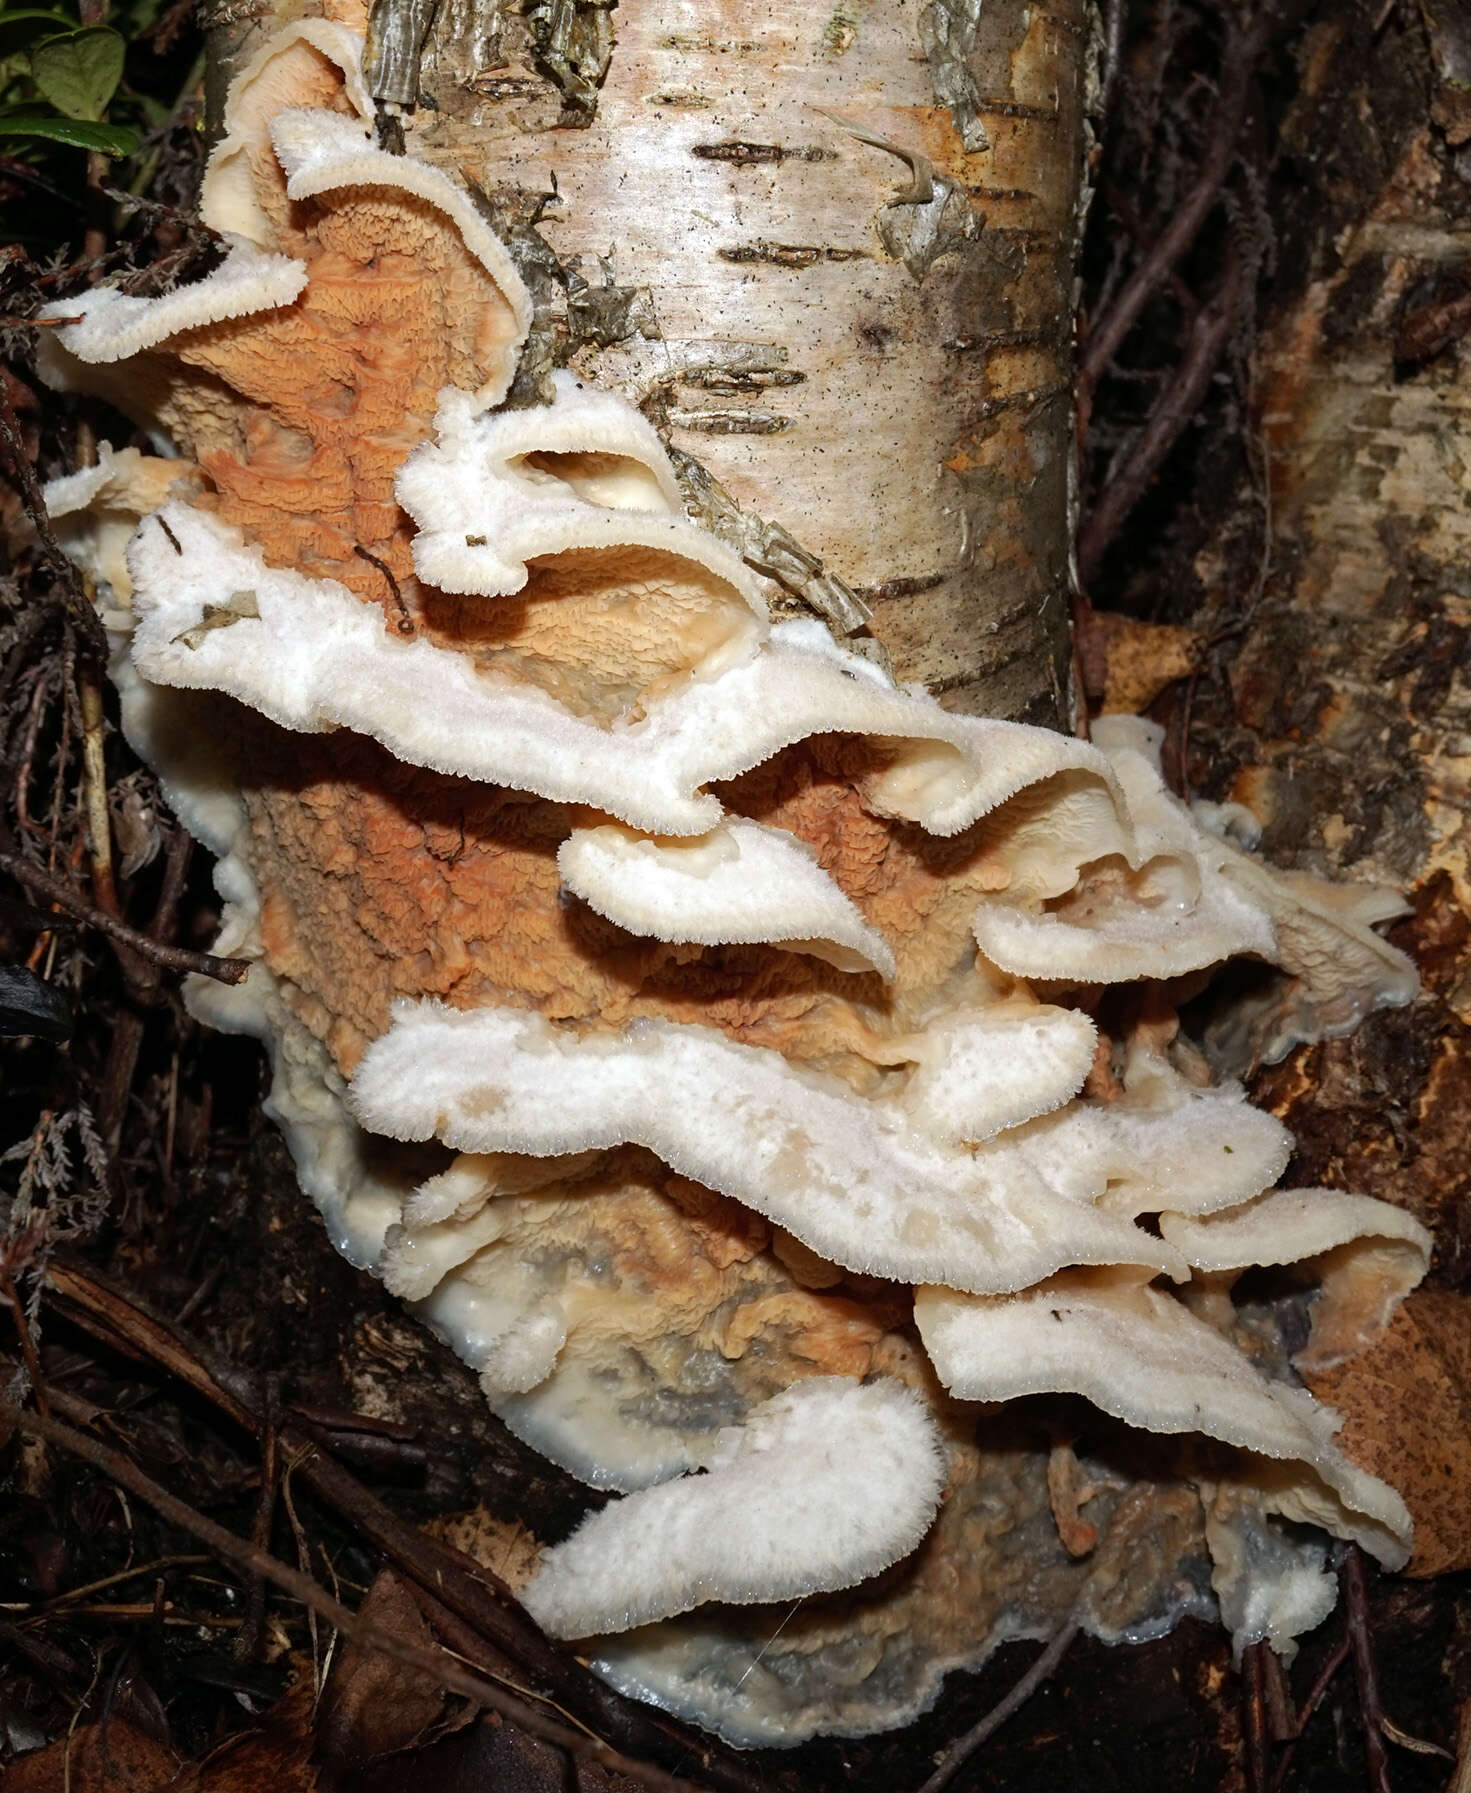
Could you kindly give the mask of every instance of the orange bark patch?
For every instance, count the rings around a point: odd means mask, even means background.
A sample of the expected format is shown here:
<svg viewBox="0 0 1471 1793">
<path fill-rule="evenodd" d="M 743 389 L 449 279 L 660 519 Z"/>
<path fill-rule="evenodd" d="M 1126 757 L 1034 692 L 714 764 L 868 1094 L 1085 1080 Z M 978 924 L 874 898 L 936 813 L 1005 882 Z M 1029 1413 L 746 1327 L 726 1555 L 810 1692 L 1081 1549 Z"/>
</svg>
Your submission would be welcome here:
<svg viewBox="0 0 1471 1793">
<path fill-rule="evenodd" d="M 965 972 L 975 958 L 971 919 L 983 894 L 1005 886 L 1007 875 L 982 826 L 946 840 L 933 837 L 916 827 L 878 817 L 865 807 L 861 783 L 884 767 L 889 757 L 881 745 L 846 738 L 818 737 L 777 756 L 721 790 L 728 806 L 765 824 L 786 830 L 816 849 L 820 863 L 871 924 L 884 934 L 896 954 L 898 972 L 890 991 L 896 1016 L 919 1010 L 952 978 Z"/>
<path fill-rule="evenodd" d="M 402 766 L 372 744 L 346 734 L 305 740 L 263 731 L 251 797 L 252 853 L 264 893 L 262 930 L 267 962 L 290 986 L 288 998 L 349 1074 L 366 1044 L 387 1028 L 389 1004 L 398 997 L 435 996 L 463 1008 L 499 1006 L 536 1010 L 554 1020 L 617 1028 L 646 1015 L 720 1027 L 733 1037 L 861 1075 L 862 1067 L 848 1063 L 854 1031 L 883 1023 L 889 1006 L 878 977 L 842 973 L 818 959 L 764 945 L 719 947 L 677 946 L 635 937 L 561 893 L 554 855 L 571 828 L 587 818 L 575 809 Z"/>
<path fill-rule="evenodd" d="M 290 307 L 185 333 L 170 348 L 179 365 L 230 396 L 222 418 L 212 413 L 181 433 L 215 485 L 205 505 L 260 546 L 268 563 L 339 580 L 398 621 L 385 576 L 354 552 L 362 546 L 387 563 L 411 600 L 416 588 L 409 551 L 412 529 L 393 496 L 394 477 L 405 456 L 429 436 L 438 391 L 448 383 L 475 390 L 501 371 L 515 333 L 511 313 L 489 273 L 470 255 L 446 219 L 418 198 L 381 190 L 340 200 L 329 210 L 310 202 L 292 207 L 286 250 L 309 264 L 309 285 Z"/>
</svg>

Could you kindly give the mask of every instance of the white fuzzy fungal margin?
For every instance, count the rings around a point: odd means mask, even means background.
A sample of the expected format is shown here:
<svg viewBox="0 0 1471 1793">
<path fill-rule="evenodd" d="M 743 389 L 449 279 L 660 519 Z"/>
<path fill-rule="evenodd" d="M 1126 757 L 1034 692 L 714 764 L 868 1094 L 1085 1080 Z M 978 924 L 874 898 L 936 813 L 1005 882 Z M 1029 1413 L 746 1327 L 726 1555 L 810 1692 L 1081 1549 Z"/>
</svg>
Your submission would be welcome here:
<svg viewBox="0 0 1471 1793">
<path fill-rule="evenodd" d="M 1389 1567 L 1400 1567 L 1408 1556 L 1409 1514 L 1394 1489 L 1350 1464 L 1332 1442 L 1338 1421 L 1299 1388 L 1267 1381 L 1231 1342 L 1161 1291 L 1118 1273 L 1097 1277 L 1075 1271 L 1022 1294 L 987 1300 L 944 1289 L 921 1289 L 916 1298 L 916 1321 L 928 1352 L 949 1388 L 964 1399 L 1003 1401 L 1038 1393 L 1075 1392 L 1130 1424 L 1157 1432 L 1201 1432 L 1289 1467 L 1266 1483 L 1266 1500 L 1273 1510 L 1354 1538 Z"/>
<path fill-rule="evenodd" d="M 295 259 L 241 242 L 232 245 L 223 262 L 208 278 L 157 297 L 141 298 L 104 286 L 51 308 L 51 314 L 73 319 L 57 337 L 67 356 L 84 365 L 105 366 L 129 360 L 184 332 L 286 306 L 299 296 L 307 282 L 307 269 Z M 53 363 L 47 370 L 56 384 L 60 364 Z"/>
<path fill-rule="evenodd" d="M 824 1258 L 864 1274 L 996 1292 L 1021 1288 L 1070 1262 L 1139 1264 L 1155 1271 L 1184 1271 L 1172 1250 L 1130 1223 L 1090 1206 L 1087 1190 L 1063 1193 L 1049 1184 L 1004 1138 L 974 1152 L 937 1147 L 904 1123 L 907 1117 L 855 1098 L 839 1081 L 793 1067 L 777 1053 L 732 1042 L 714 1029 L 649 1020 L 618 1035 L 581 1038 L 533 1016 L 506 1010 L 456 1012 L 435 1004 L 402 1004 L 390 1029 L 367 1051 L 351 1086 L 355 1113 L 370 1130 L 409 1141 L 436 1138 L 460 1151 L 559 1154 L 629 1143 L 644 1145 L 685 1176 L 729 1194 L 783 1226 Z M 560 1090 L 555 1106 L 544 1100 L 549 1084 Z"/>
<path fill-rule="evenodd" d="M 889 980 L 895 975 L 894 955 L 884 940 L 821 868 L 814 852 L 782 831 L 732 817 L 705 836 L 686 841 L 661 841 L 610 824 L 574 831 L 559 850 L 558 864 L 565 887 L 606 917 L 635 933 L 678 943 L 771 943 L 814 954 L 844 970 L 874 970 Z"/>
<path fill-rule="evenodd" d="M 755 1409 L 742 1426 L 720 1433 L 701 1468 L 706 1472 L 631 1495 L 587 1518 L 569 1540 L 547 1552 L 522 1598 L 534 1617 L 554 1636 L 576 1637 L 622 1631 L 689 1610 L 711 1598 L 737 1604 L 774 1601 L 852 1586 L 890 1566 L 920 1543 L 934 1516 L 946 1473 L 935 1424 L 912 1392 L 891 1381 L 860 1385 L 837 1378 L 813 1378 Z"/>
</svg>

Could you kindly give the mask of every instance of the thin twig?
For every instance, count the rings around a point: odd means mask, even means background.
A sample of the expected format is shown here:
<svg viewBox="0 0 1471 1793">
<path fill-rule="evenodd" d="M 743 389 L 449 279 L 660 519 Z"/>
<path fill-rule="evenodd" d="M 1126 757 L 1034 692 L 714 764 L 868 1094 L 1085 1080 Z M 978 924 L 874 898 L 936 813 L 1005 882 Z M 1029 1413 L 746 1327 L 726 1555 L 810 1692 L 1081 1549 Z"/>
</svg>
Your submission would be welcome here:
<svg viewBox="0 0 1471 1793">
<path fill-rule="evenodd" d="M 38 1405 L 44 1414 L 48 1409 L 35 1339 L 10 1267 L 7 1265 L 0 1273 L 0 1294 L 10 1309 L 17 1332 L 27 1376 Z"/>
<path fill-rule="evenodd" d="M 34 827 L 29 816 L 29 789 L 32 777 L 34 759 L 45 701 L 50 693 L 53 667 L 41 666 L 36 677 L 20 743 L 18 767 L 12 787 L 12 801 L 18 824 L 26 832 Z"/>
<path fill-rule="evenodd" d="M 1268 1737 L 1273 1744 L 1282 1745 L 1296 1737 L 1298 1728 L 1295 1715 L 1291 1707 L 1291 1694 L 1281 1659 L 1274 1648 L 1268 1645 L 1261 1656 Z"/>
<path fill-rule="evenodd" d="M 1117 218 L 1137 249 L 1146 254 L 1153 250 L 1154 239 L 1127 194 L 1112 182 L 1104 182 L 1101 189 L 1101 195 L 1113 216 Z M 1164 277 L 1185 318 L 1192 319 L 1199 310 L 1199 300 L 1176 268 L 1172 268 Z"/>
<path fill-rule="evenodd" d="M 97 612 L 86 596 L 80 572 L 63 551 L 51 527 L 49 513 L 17 419 L 6 394 L 0 390 L 0 440 L 6 472 L 16 486 L 23 506 L 37 536 L 46 559 L 58 576 L 65 594 L 66 608 L 79 629 L 89 657 L 98 664 L 105 662 L 108 651 L 106 633 Z"/>
<path fill-rule="evenodd" d="M 261 1550 L 269 1550 L 278 1478 L 280 1379 L 278 1373 L 267 1377 L 264 1432 L 262 1437 L 260 1486 L 251 1535 L 252 1545 Z M 236 1656 L 248 1662 L 258 1655 L 264 1634 L 266 1582 L 257 1575 L 251 1581 L 244 1624 L 236 1644 Z"/>
<path fill-rule="evenodd" d="M 290 1455 L 291 1471 L 407 1578 L 424 1588 L 515 1664 L 534 1696 L 569 1712 L 632 1755 L 697 1758 L 705 1786 L 720 1793 L 770 1793 L 776 1787 L 798 1793 L 789 1775 L 763 1773 L 740 1753 L 632 1703 L 592 1675 L 578 1659 L 547 1641 L 493 1571 L 404 1523 L 336 1461 L 310 1433 L 286 1419 L 281 1428 L 280 1450 Z M 60 1299 L 68 1316 L 115 1348 L 164 1369 L 249 1433 L 259 1437 L 263 1422 L 244 1379 L 208 1367 L 192 1343 L 108 1285 L 74 1267 L 52 1261 L 46 1271 L 48 1293 Z"/>
<path fill-rule="evenodd" d="M 115 1155 L 118 1151 L 127 1104 L 133 1085 L 146 1022 L 146 1011 L 156 1001 L 162 970 L 157 962 L 140 965 L 126 958 L 121 962 L 134 1001 L 118 1012 L 109 1048 L 97 1105 L 98 1127 L 108 1151 Z M 172 834 L 165 854 L 163 880 L 146 935 L 158 945 L 169 945 L 176 925 L 176 913 L 184 891 L 193 845 L 192 839 L 181 827 Z"/>
<path fill-rule="evenodd" d="M 108 234 L 101 190 L 109 165 L 107 157 L 95 150 L 87 153 L 86 164 L 87 207 L 91 220 L 83 238 L 83 253 L 88 260 L 96 262 L 108 248 Z M 105 25 L 109 12 L 109 0 L 78 0 L 78 10 L 81 24 L 94 27 Z"/>
<path fill-rule="evenodd" d="M 54 607 L 42 605 L 30 607 L 21 612 L 15 624 L 10 650 L 0 670 L 0 692 L 13 689 L 24 665 L 41 636 L 52 626 L 58 615 Z"/>
<path fill-rule="evenodd" d="M 1296 1732 L 1299 1739 L 1324 1698 L 1333 1679 L 1351 1652 L 1351 1640 L 1346 1634 L 1323 1665 L 1297 1716 Z"/>
<path fill-rule="evenodd" d="M 360 1645 L 395 1659 L 545 1741 L 666 1793 L 697 1793 L 693 1785 L 650 1764 L 631 1760 L 610 1746 L 544 1716 L 536 1707 L 465 1671 L 442 1650 L 416 1644 L 360 1620 L 309 1576 L 295 1570 L 191 1508 L 148 1477 L 126 1456 L 65 1425 L 0 1401 L 0 1418 L 26 1435 L 41 1440 L 86 1462 L 148 1504 L 168 1522 L 198 1538 L 218 1557 L 266 1580 L 311 1609 Z"/>
<path fill-rule="evenodd" d="M 1343 1566 L 1348 1632 L 1353 1652 L 1370 1789 L 1372 1793 L 1392 1793 L 1383 1729 L 1383 1715 L 1368 1610 L 1367 1590 L 1362 1553 L 1356 1545 L 1349 1545 Z"/>
<path fill-rule="evenodd" d="M 1070 1619 L 1062 1625 L 1027 1671 L 1004 1698 L 949 1748 L 933 1774 L 923 1784 L 918 1793 L 939 1793 L 963 1763 L 1031 1697 L 1056 1669 L 1080 1631 L 1080 1620 Z"/>
<path fill-rule="evenodd" d="M 353 553 L 377 569 L 387 582 L 399 614 L 396 628 L 401 635 L 412 636 L 415 632 L 415 625 L 406 605 L 397 579 L 386 562 L 359 544 L 354 544 Z"/>
<path fill-rule="evenodd" d="M 1249 1793 L 1268 1793 L 1271 1785 L 1267 1729 L 1263 1653 L 1271 1647 L 1263 1640 L 1247 1647 L 1243 1655 L 1242 1668 L 1244 1719 L 1244 1749 L 1246 1780 Z"/>
<path fill-rule="evenodd" d="M 184 1566 L 201 1566 L 215 1561 L 211 1556 L 187 1553 L 167 1555 L 117 1571 L 93 1581 L 65 1591 L 44 1602 L 23 1604 L 6 1608 L 29 1616 L 43 1616 L 67 1609 L 71 1604 L 132 1580 L 166 1569 Z"/>
<path fill-rule="evenodd" d="M 114 875 L 104 738 L 104 713 L 101 683 L 101 667 L 89 662 L 81 668 L 80 686 L 83 786 L 92 888 L 99 909 L 117 918 L 121 913 Z"/>
<path fill-rule="evenodd" d="M 1232 247 L 1216 294 L 1192 324 L 1181 361 L 1120 468 L 1098 499 L 1078 538 L 1078 563 L 1085 586 L 1090 582 L 1121 525 L 1144 494 L 1160 464 L 1196 412 L 1237 325 L 1246 279 L 1246 262 Z"/>
<path fill-rule="evenodd" d="M 1456 1766 L 1444 1793 L 1471 1793 L 1471 1700 L 1462 1701 L 1459 1711 Z"/>
<path fill-rule="evenodd" d="M 1224 59 L 1218 99 L 1207 128 L 1205 153 L 1191 188 L 1172 217 L 1122 285 L 1107 312 L 1095 321 L 1079 356 L 1078 384 L 1081 394 L 1091 393 L 1156 289 L 1192 245 L 1218 197 L 1232 165 L 1250 99 L 1256 62 L 1277 23 L 1272 6 L 1264 4 L 1249 28 L 1241 33 L 1228 21 L 1230 37 Z"/>
<path fill-rule="evenodd" d="M 288 1461 L 281 1479 L 281 1501 L 296 1546 L 298 1566 L 306 1574 L 310 1569 L 310 1545 L 296 1509 L 292 1489 L 292 1477 L 296 1465 L 294 1461 Z M 306 1616 L 311 1652 L 315 1700 L 319 1700 L 325 1683 L 325 1679 L 316 1612 L 309 1609 Z"/>
<path fill-rule="evenodd" d="M 241 983 L 249 971 L 249 961 L 222 957 L 161 943 L 89 903 L 61 881 L 14 852 L 0 848 L 0 870 L 67 913 L 163 969 L 198 973 L 232 985 Z"/>
</svg>

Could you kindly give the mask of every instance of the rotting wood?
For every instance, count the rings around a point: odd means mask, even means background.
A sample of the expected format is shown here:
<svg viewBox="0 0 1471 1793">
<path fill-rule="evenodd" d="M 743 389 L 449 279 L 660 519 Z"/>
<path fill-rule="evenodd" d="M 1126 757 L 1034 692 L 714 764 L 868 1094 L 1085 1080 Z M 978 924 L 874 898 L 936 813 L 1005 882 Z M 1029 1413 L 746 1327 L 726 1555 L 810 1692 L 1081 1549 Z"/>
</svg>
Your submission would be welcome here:
<svg viewBox="0 0 1471 1793">
<path fill-rule="evenodd" d="M 1192 571 L 1209 600 L 1196 624 L 1217 641 L 1194 697 L 1196 787 L 1246 803 L 1263 822 L 1263 852 L 1278 862 L 1403 889 L 1414 909 L 1394 935 L 1418 960 L 1425 989 L 1413 1008 L 1369 1017 L 1352 1036 L 1302 1047 L 1265 1075 L 1261 1093 L 1296 1133 L 1302 1181 L 1350 1186 L 1406 1204 L 1437 1231 L 1445 1286 L 1464 1286 L 1471 1195 L 1465 1081 L 1471 1058 L 1471 986 L 1464 960 L 1471 929 L 1471 787 L 1463 744 L 1471 728 L 1471 533 L 1463 477 L 1471 440 L 1462 340 L 1420 366 L 1397 363 L 1400 321 L 1419 312 L 1424 294 L 1471 260 L 1461 153 L 1426 114 L 1420 22 L 1377 32 L 1378 6 L 1365 1 L 1315 23 L 1303 44 L 1304 84 L 1281 128 L 1287 149 L 1326 145 L 1316 194 L 1286 174 L 1269 197 L 1282 262 L 1259 350 L 1255 400 L 1262 455 L 1225 499 L 1232 521 L 1197 552 Z M 1250 1063 L 1253 1041 L 1238 1037 L 1236 1063 Z"/>
</svg>

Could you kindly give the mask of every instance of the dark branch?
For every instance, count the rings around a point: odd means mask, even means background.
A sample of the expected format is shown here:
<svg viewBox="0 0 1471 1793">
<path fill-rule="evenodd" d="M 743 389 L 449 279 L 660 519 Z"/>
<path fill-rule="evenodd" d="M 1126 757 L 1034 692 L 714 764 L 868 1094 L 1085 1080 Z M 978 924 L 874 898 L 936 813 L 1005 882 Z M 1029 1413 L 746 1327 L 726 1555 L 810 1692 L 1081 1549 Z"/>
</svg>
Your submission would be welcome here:
<svg viewBox="0 0 1471 1793">
<path fill-rule="evenodd" d="M 1256 62 L 1270 37 L 1276 22 L 1271 6 L 1264 6 L 1248 29 L 1239 35 L 1232 26 L 1225 58 L 1219 96 L 1207 129 L 1207 148 L 1194 181 L 1183 202 L 1119 290 L 1108 310 L 1096 321 L 1081 351 L 1078 374 L 1079 402 L 1086 410 L 1086 397 L 1096 385 L 1156 289 L 1188 251 L 1215 204 L 1234 161 L 1252 90 Z"/>
<path fill-rule="evenodd" d="M 198 973 L 235 986 L 244 980 L 249 969 L 249 961 L 222 957 L 162 943 L 91 904 L 58 879 L 14 852 L 0 847 L 0 870 L 67 913 L 153 964 L 169 970 Z"/>
<path fill-rule="evenodd" d="M 277 1448 L 293 1460 L 293 1472 L 416 1586 L 425 1590 L 479 1636 L 517 1664 L 522 1685 L 636 1756 L 699 1761 L 702 1784 L 718 1793 L 796 1793 L 787 1775 L 768 1776 L 734 1750 L 633 1704 L 591 1674 L 575 1657 L 547 1641 L 494 1572 L 403 1522 L 324 1450 L 314 1430 L 284 1417 Z M 116 1290 L 73 1268 L 53 1262 L 47 1269 L 47 1286 L 69 1316 L 112 1346 L 157 1365 L 187 1385 L 229 1419 L 259 1438 L 265 1421 L 245 1380 L 210 1368 L 175 1329 L 143 1311 Z"/>
<path fill-rule="evenodd" d="M 362 1621 L 301 1571 L 292 1568 L 198 1512 L 157 1484 L 121 1453 L 100 1444 L 68 1426 L 0 1401 L 0 1421 L 28 1436 L 40 1439 L 86 1462 L 149 1505 L 167 1521 L 198 1538 L 218 1556 L 292 1596 L 351 1639 L 422 1672 L 438 1686 L 461 1695 L 545 1741 L 666 1793 L 698 1793 L 692 1784 L 649 1764 L 634 1761 L 597 1739 L 544 1716 L 534 1706 L 469 1673 L 442 1650 L 413 1643 Z"/>
<path fill-rule="evenodd" d="M 1056 1669 L 1080 1630 L 1080 1621 L 1070 1618 L 1054 1635 L 1042 1652 L 1008 1694 L 975 1725 L 951 1746 L 935 1771 L 923 1784 L 918 1793 L 939 1793 L 965 1761 L 1028 1700 Z"/>
<path fill-rule="evenodd" d="M 1197 410 L 1236 327 L 1246 282 L 1246 263 L 1232 245 L 1218 291 L 1193 322 L 1182 359 L 1115 477 L 1106 487 L 1079 535 L 1078 566 L 1085 586 L 1090 582 L 1121 525 L 1146 491 L 1156 471 Z"/>
<path fill-rule="evenodd" d="M 1371 1793 L 1391 1793 L 1377 1670 L 1370 1627 L 1363 1555 L 1357 1546 L 1349 1545 L 1344 1561 L 1343 1580 L 1346 1600 L 1348 1631 L 1354 1660 Z"/>
<path fill-rule="evenodd" d="M 88 654 L 102 664 L 107 658 L 107 640 L 103 625 L 85 590 L 79 570 L 64 553 L 52 529 L 45 501 L 8 396 L 0 389 L 0 443 L 6 470 L 17 489 L 24 509 L 35 530 L 45 557 L 62 585 L 66 607 L 76 625 Z"/>
</svg>

